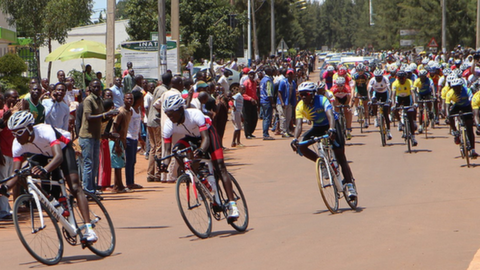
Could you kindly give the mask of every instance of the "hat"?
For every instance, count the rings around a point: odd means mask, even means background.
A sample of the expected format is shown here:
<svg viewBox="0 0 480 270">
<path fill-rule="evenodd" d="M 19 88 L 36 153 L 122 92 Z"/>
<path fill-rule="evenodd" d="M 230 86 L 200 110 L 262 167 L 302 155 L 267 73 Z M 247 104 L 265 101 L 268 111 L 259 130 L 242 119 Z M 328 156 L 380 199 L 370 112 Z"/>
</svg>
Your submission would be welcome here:
<svg viewBox="0 0 480 270">
<path fill-rule="evenodd" d="M 245 68 L 244 67 L 242 71 L 245 75 L 246 74 L 251 70 L 247 67 L 246 67 Z"/>
<path fill-rule="evenodd" d="M 197 90 L 199 88 L 204 88 L 208 87 L 207 83 L 204 83 L 206 82 L 199 80 L 201 81 L 197 81 L 196 86 Z"/>
<path fill-rule="evenodd" d="M 288 69 L 286 73 L 287 75 L 291 73 L 292 74 L 294 74 L 294 71 L 292 69 Z"/>
<path fill-rule="evenodd" d="M 255 73 L 256 71 L 252 69 L 251 69 L 247 72 L 250 73 Z"/>
</svg>

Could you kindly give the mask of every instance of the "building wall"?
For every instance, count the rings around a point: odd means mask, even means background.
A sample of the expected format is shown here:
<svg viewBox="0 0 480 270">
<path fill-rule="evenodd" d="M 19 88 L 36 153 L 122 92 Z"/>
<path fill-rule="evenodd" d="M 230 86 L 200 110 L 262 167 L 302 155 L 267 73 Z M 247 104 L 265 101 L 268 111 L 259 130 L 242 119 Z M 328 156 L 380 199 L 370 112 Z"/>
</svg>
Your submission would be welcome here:
<svg viewBox="0 0 480 270">
<path fill-rule="evenodd" d="M 98 24 L 74 28 L 69 32 L 66 41 L 66 43 L 77 41 L 82 39 L 100 42 L 106 44 L 106 23 Z M 52 66 L 50 78 L 51 83 L 57 83 L 56 72 L 62 69 L 67 75 L 69 71 L 75 69 L 81 72 L 82 68 L 82 59 L 75 59 L 62 62 L 63 61 L 56 61 L 52 62 Z M 126 31 L 126 28 L 128 24 L 128 20 L 123 20 L 115 22 L 115 48 L 119 49 L 122 42 L 127 41 L 129 37 Z M 89 58 L 84 60 L 85 65 L 90 64 L 95 72 L 101 71 L 105 78 L 106 60 Z M 43 78 L 47 77 L 48 62 L 44 61 L 45 57 L 49 54 L 47 45 L 40 48 L 41 76 Z M 52 51 L 61 46 L 62 45 L 55 41 L 52 44 Z"/>
</svg>

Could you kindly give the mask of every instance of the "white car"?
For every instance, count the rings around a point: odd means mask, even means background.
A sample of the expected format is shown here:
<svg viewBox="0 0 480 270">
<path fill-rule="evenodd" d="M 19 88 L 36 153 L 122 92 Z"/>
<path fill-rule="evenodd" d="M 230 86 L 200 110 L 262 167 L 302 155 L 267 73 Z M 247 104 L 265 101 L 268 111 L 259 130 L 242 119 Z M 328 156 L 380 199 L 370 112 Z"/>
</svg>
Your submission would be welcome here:
<svg viewBox="0 0 480 270">
<path fill-rule="evenodd" d="M 232 75 L 228 77 L 229 85 L 229 90 L 232 91 L 239 87 L 239 84 L 242 73 L 227 67 L 223 67 L 224 71 L 225 69 L 230 71 Z M 197 72 L 200 71 L 207 73 L 211 75 L 210 67 L 208 66 L 195 66 L 193 70 L 193 79 L 195 82 Z M 222 66 L 217 65 L 215 66 L 214 67 L 215 73 L 214 77 L 216 81 L 223 75 Z"/>
</svg>

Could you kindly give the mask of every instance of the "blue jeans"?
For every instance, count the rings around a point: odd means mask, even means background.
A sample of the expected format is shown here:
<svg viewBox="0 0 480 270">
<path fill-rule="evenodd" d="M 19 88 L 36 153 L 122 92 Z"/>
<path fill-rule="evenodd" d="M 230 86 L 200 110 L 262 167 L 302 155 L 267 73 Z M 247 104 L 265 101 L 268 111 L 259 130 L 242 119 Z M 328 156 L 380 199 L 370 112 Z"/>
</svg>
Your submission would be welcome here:
<svg viewBox="0 0 480 270">
<path fill-rule="evenodd" d="M 134 184 L 134 172 L 136 161 L 137 152 L 138 140 L 135 140 L 127 138 L 126 141 L 125 157 L 126 157 L 125 173 L 126 185 L 128 186 Z"/>
<path fill-rule="evenodd" d="M 272 120 L 273 108 L 271 104 L 269 103 L 264 103 L 266 104 L 261 104 L 261 108 L 263 109 L 263 137 L 269 137 L 269 128 Z"/>
<path fill-rule="evenodd" d="M 95 193 L 96 187 L 96 180 L 98 176 L 99 169 L 100 139 L 86 138 L 79 138 L 80 147 L 82 148 L 83 166 L 82 176 L 83 188 L 85 190 L 92 193 Z"/>
</svg>

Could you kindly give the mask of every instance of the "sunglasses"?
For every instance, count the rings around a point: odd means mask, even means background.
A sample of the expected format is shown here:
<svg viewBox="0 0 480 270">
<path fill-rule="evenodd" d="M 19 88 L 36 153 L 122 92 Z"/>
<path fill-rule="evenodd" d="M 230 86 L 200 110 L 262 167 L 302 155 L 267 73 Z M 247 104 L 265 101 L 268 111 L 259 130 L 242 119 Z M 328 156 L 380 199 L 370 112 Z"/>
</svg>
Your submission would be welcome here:
<svg viewBox="0 0 480 270">
<path fill-rule="evenodd" d="M 11 131 L 12 133 L 15 137 L 19 137 L 23 135 L 27 130 L 29 128 L 26 128 L 22 129 L 15 131 L 11 130 L 13 131 Z"/>
<path fill-rule="evenodd" d="M 306 92 L 302 92 L 298 94 L 302 97 L 305 97 L 310 95 L 310 93 Z"/>
</svg>

